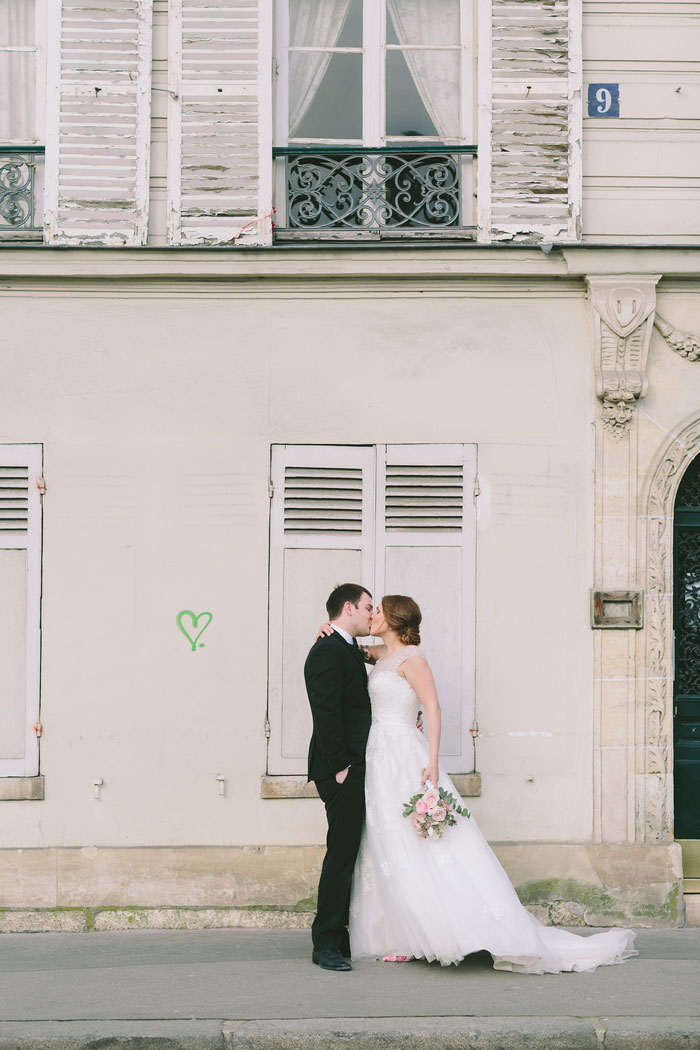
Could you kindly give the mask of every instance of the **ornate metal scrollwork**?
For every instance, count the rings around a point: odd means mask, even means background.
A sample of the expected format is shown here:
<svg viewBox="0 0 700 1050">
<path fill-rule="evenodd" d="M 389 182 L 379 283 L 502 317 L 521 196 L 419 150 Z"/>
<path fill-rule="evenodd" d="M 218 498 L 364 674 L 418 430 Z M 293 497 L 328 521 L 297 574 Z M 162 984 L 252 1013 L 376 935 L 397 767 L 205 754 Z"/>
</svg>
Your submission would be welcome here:
<svg viewBox="0 0 700 1050">
<path fill-rule="evenodd" d="M 676 525 L 676 539 L 675 548 L 677 585 L 680 589 L 677 602 L 675 630 L 676 628 L 675 681 L 677 693 L 700 695 L 700 529 Z"/>
<path fill-rule="evenodd" d="M 0 229 L 34 229 L 34 185 L 35 159 L 31 151 L 20 154 L 4 154 L 0 147 Z"/>
<path fill-rule="evenodd" d="M 444 153 L 324 154 L 320 152 L 289 156 L 287 164 L 287 223 L 290 228 L 314 229 L 421 228 L 441 229 L 460 226 L 460 195 L 459 156 Z"/>
</svg>

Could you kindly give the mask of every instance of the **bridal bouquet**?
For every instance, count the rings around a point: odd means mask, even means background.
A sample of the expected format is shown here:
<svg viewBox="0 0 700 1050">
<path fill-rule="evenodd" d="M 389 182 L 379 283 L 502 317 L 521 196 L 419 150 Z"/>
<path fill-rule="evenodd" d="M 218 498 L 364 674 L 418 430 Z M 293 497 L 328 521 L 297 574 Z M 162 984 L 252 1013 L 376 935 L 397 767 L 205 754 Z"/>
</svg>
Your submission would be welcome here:
<svg viewBox="0 0 700 1050">
<path fill-rule="evenodd" d="M 424 789 L 403 805 L 403 817 L 410 817 L 414 828 L 420 837 L 442 837 L 445 827 L 457 824 L 456 814 L 468 818 L 470 814 L 466 807 L 459 806 L 453 795 L 440 787 L 434 787 L 428 780 Z"/>
</svg>

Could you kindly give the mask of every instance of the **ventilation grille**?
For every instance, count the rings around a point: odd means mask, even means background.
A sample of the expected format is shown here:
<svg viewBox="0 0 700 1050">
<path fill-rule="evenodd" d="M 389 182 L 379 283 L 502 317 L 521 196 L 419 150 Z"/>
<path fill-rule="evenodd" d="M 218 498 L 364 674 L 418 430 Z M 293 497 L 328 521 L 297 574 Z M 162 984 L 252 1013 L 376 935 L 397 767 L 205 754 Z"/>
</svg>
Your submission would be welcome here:
<svg viewBox="0 0 700 1050">
<path fill-rule="evenodd" d="M 28 495 L 29 473 L 27 466 L 0 466 L 0 534 L 9 532 L 16 533 L 26 533 L 28 525 Z"/>
<path fill-rule="evenodd" d="M 462 465 L 446 466 L 386 466 L 385 526 L 387 531 L 404 530 L 441 531 L 461 532 L 463 513 L 463 469 Z"/>
<path fill-rule="evenodd" d="M 284 533 L 328 532 L 350 534 L 362 533 L 362 512 L 363 480 L 361 468 L 312 467 L 286 467 L 285 472 L 284 515 Z"/>
</svg>

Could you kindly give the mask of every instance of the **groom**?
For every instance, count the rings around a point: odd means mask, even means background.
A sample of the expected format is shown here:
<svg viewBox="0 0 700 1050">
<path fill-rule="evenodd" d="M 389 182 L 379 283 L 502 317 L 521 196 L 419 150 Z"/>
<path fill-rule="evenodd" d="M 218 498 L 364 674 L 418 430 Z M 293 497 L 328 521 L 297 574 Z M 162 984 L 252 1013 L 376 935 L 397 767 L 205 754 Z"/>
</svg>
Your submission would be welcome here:
<svg viewBox="0 0 700 1050">
<path fill-rule="evenodd" d="M 309 750 L 308 779 L 313 781 L 325 805 L 328 824 L 327 847 L 319 883 L 317 913 L 312 926 L 312 961 L 328 971 L 351 971 L 348 923 L 351 882 L 365 815 L 364 787 L 365 751 L 371 720 L 371 713 L 365 664 L 355 638 L 369 634 L 373 596 L 361 586 L 349 583 L 335 587 L 325 606 L 334 633 L 319 638 L 311 648 L 304 666 L 305 681 L 313 719 L 313 732 Z"/>
</svg>

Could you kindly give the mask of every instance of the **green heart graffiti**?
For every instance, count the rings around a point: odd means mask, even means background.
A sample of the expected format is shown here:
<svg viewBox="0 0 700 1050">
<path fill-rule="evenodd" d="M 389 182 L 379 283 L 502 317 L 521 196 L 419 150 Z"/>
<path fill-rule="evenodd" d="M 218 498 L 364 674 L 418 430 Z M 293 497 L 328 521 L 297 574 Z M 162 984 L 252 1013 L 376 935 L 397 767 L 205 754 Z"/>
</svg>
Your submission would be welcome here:
<svg viewBox="0 0 700 1050">
<path fill-rule="evenodd" d="M 212 612 L 203 612 L 199 614 L 195 614 L 189 610 L 183 610 L 177 614 L 176 622 L 179 629 L 190 643 L 192 652 L 196 652 L 198 640 L 214 618 Z M 190 631 L 182 622 L 185 617 L 190 617 L 191 622 Z M 195 635 L 200 619 L 207 617 L 206 621 Z M 200 643 L 199 648 L 204 647 L 204 643 Z"/>
</svg>

